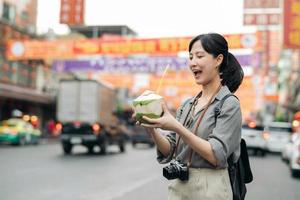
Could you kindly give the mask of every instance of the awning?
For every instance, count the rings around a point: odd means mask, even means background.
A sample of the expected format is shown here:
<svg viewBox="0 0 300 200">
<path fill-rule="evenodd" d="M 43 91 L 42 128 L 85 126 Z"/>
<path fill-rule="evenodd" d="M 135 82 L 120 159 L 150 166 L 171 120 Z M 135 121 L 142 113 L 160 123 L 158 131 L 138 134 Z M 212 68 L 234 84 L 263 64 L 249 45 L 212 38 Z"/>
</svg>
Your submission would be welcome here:
<svg viewBox="0 0 300 200">
<path fill-rule="evenodd" d="M 3 97 L 13 99 L 21 100 L 25 101 L 38 103 L 45 104 L 54 104 L 55 102 L 55 97 L 48 94 L 43 93 L 33 89 L 8 84 L 0 83 L 0 97 Z"/>
</svg>

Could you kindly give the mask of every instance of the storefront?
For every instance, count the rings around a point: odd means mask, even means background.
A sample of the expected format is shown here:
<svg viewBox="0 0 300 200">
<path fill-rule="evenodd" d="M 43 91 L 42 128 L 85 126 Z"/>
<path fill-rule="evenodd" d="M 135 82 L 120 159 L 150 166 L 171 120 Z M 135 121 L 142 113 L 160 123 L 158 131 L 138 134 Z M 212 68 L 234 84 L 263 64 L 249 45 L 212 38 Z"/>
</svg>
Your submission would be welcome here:
<svg viewBox="0 0 300 200">
<path fill-rule="evenodd" d="M 0 83 L 0 120 L 7 119 L 13 117 L 13 111 L 17 110 L 21 111 L 22 115 L 37 116 L 38 120 L 37 127 L 41 129 L 43 128 L 45 124 L 49 119 L 53 119 L 55 116 L 55 97 L 53 96 L 38 92 L 36 90 L 28 88 L 12 85 L 10 84 Z"/>
</svg>

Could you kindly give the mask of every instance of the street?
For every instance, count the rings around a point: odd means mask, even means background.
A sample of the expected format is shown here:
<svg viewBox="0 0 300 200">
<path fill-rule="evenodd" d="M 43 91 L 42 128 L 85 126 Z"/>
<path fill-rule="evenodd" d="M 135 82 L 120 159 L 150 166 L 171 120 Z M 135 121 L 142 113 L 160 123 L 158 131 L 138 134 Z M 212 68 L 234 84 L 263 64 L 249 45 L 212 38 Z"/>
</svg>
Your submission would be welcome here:
<svg viewBox="0 0 300 200">
<path fill-rule="evenodd" d="M 253 175 L 253 182 L 247 184 L 246 200 L 300 200 L 300 150 L 300 0 L 244 0 L 222 1 L 217 0 L 203 1 L 192 0 L 182 1 L 132 1 L 60 0 L 0 0 L 0 200 L 168 200 L 168 187 L 171 182 L 163 176 L 164 165 L 158 164 L 155 143 L 161 146 L 164 153 L 168 151 L 167 142 L 143 126 L 164 130 L 163 135 L 175 131 L 189 147 L 199 146 L 198 150 L 209 162 L 223 164 L 226 159 L 214 158 L 209 145 L 199 138 L 212 138 L 215 144 L 211 146 L 216 156 L 226 157 L 223 152 L 231 153 L 234 146 L 239 144 L 240 133 L 250 148 L 254 149 L 254 155 L 249 156 Z M 203 188 L 222 193 L 215 180 L 209 184 L 203 174 L 196 179 L 205 183 Z M 176 156 L 188 161 L 189 148 L 178 146 Z M 202 160 L 192 156 L 193 165 L 202 167 Z M 180 176 L 184 168 L 174 167 Z M 279 152 L 283 154 L 268 153 L 263 158 L 266 152 Z M 183 125 L 181 127 L 171 115 Z M 223 175 L 219 180 L 226 182 Z M 289 165 L 282 160 L 290 161 Z"/>
<path fill-rule="evenodd" d="M 104 155 L 96 154 L 90 155 L 86 153 L 86 149 L 79 147 L 75 147 L 73 155 L 67 156 L 63 155 L 60 144 L 55 142 L 39 144 L 38 146 L 15 147 L 9 146 L 0 146 L 0 200 L 51 200 L 55 199 L 60 200 L 140 200 L 167 199 L 167 186 L 168 182 L 162 175 L 162 166 L 156 162 L 155 148 L 150 149 L 146 146 L 138 146 L 138 148 L 133 148 L 128 144 L 125 153 L 119 153 L 118 148 L 113 146 L 108 149 L 108 154 Z M 254 181 L 248 187 L 247 200 L 253 200 L 268 199 L 277 200 L 284 199 L 295 200 L 300 198 L 300 179 L 292 179 L 286 163 L 282 162 L 279 155 L 267 155 L 265 158 L 250 156 L 252 168 L 254 175 Z"/>
</svg>

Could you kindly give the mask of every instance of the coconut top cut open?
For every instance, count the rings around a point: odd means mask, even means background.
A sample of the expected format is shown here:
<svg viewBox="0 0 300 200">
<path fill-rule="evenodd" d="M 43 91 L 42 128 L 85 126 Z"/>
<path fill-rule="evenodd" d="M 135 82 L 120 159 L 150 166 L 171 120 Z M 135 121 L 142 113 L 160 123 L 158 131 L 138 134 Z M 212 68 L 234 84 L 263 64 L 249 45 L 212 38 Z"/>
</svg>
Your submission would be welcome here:
<svg viewBox="0 0 300 200">
<path fill-rule="evenodd" d="M 162 99 L 163 97 L 154 93 L 153 91 L 147 90 L 145 91 L 138 97 L 133 101 L 133 105 L 135 106 L 139 105 L 143 106 L 141 105 L 146 105 L 154 101 Z"/>
</svg>

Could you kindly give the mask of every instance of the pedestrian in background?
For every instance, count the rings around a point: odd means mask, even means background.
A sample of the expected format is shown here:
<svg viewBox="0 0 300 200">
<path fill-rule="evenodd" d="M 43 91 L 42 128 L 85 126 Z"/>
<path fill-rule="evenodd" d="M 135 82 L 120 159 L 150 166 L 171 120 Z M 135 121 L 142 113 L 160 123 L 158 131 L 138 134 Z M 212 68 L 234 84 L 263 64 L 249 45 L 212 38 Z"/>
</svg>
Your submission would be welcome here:
<svg viewBox="0 0 300 200">
<path fill-rule="evenodd" d="M 49 119 L 51 120 L 47 121 L 46 126 L 46 136 L 49 137 L 49 136 L 51 137 L 55 136 L 55 130 L 56 126 L 55 128 L 56 125 L 54 120 L 53 119 Z"/>
<path fill-rule="evenodd" d="M 182 105 L 177 111 L 176 118 L 172 116 L 165 103 L 162 104 L 163 110 L 162 118 L 154 119 L 143 117 L 148 123 L 141 123 L 153 137 L 157 147 L 158 156 L 157 158 L 159 162 L 164 164 L 172 161 L 172 164 L 166 167 L 173 170 L 174 174 L 168 174 L 175 179 L 171 181 L 169 187 L 169 200 L 194 200 L 198 199 L 209 200 L 232 200 L 232 191 L 227 168 L 228 166 L 227 159 L 232 153 L 235 160 L 239 158 L 242 118 L 239 100 L 234 95 L 227 98 L 222 107 L 221 112 L 215 120 L 214 109 L 223 97 L 236 91 L 241 83 L 243 78 L 243 72 L 241 66 L 233 55 L 228 52 L 228 43 L 222 35 L 213 33 L 199 35 L 190 41 L 189 48 L 189 67 L 193 74 L 196 83 L 201 86 L 201 90 L 198 95 Z M 166 136 L 161 135 L 157 128 L 168 130 L 172 132 Z M 180 177 L 186 175 L 184 170 L 188 171 L 188 177 Z M 184 169 L 185 164 L 189 167 Z M 166 172 L 171 173 L 171 170 Z"/>
</svg>

